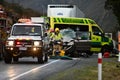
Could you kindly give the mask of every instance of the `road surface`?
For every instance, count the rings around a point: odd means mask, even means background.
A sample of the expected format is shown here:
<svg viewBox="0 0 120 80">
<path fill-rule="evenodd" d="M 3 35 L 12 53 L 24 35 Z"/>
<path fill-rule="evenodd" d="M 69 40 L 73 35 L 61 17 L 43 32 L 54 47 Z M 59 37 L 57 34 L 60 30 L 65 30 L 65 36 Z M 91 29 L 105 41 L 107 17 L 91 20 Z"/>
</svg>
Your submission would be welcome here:
<svg viewBox="0 0 120 80">
<path fill-rule="evenodd" d="M 18 63 L 6 64 L 5 65 L 4 61 L 0 61 L 0 80 L 46 80 L 47 77 L 48 79 L 48 77 L 61 71 L 63 71 L 70 68 L 74 67 L 79 68 L 81 68 L 87 65 L 91 65 L 92 62 L 95 65 L 97 65 L 97 55 L 94 55 L 89 58 L 74 58 L 73 60 L 69 60 L 53 59 L 49 59 L 49 61 L 48 62 L 43 64 L 39 64 L 37 63 L 37 59 L 35 58 L 36 59 L 30 58 L 21 58 Z"/>
</svg>

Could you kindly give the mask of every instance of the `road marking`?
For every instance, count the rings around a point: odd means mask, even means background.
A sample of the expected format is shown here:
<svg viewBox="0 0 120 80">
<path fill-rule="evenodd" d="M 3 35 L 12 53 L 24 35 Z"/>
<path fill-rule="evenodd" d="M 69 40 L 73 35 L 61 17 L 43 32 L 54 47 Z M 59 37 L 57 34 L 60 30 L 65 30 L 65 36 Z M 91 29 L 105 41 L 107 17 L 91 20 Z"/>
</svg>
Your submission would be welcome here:
<svg viewBox="0 0 120 80">
<path fill-rule="evenodd" d="M 30 70 L 21 74 L 10 79 L 10 80 L 14 80 L 21 77 L 22 76 L 23 76 L 33 71 L 40 69 L 49 65 L 58 61 L 60 60 L 56 60 L 54 61 L 53 61 L 49 63 L 42 66 L 37 67 Z"/>
<path fill-rule="evenodd" d="M 81 58 L 71 58 L 74 60 L 81 60 Z"/>
</svg>

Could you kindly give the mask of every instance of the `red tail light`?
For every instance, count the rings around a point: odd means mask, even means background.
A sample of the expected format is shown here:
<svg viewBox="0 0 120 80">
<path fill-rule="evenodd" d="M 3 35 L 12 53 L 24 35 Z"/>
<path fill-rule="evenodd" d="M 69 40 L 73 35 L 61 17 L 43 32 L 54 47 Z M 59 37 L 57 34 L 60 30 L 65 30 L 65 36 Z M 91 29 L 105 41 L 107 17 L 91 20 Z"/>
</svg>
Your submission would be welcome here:
<svg viewBox="0 0 120 80">
<path fill-rule="evenodd" d="M 16 45 L 20 45 L 20 42 L 16 42 Z"/>
</svg>

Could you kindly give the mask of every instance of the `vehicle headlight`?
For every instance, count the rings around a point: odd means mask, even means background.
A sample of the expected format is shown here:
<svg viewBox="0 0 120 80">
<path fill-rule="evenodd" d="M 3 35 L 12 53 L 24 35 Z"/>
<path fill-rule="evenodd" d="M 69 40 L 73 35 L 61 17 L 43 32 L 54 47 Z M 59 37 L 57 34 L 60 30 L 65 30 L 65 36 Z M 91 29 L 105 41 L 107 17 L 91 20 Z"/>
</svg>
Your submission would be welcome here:
<svg viewBox="0 0 120 80">
<path fill-rule="evenodd" d="M 34 46 L 40 46 L 40 42 L 38 41 L 34 41 Z"/>
<path fill-rule="evenodd" d="M 7 41 L 7 45 L 9 46 L 13 46 L 14 45 L 14 41 Z"/>
<path fill-rule="evenodd" d="M 74 45 L 74 42 L 69 42 L 68 45 Z"/>
</svg>

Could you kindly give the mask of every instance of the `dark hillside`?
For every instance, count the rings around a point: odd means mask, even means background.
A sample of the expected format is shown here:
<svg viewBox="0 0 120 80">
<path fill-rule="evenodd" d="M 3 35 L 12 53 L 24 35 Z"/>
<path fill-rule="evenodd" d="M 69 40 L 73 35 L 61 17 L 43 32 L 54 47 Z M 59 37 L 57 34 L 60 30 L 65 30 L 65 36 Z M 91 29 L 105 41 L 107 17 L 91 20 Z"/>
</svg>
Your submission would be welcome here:
<svg viewBox="0 0 120 80">
<path fill-rule="evenodd" d="M 2 0 L 0 2 L 0 7 L 1 5 L 4 9 L 5 13 L 6 13 L 8 18 L 12 18 L 10 19 L 14 21 L 12 22 L 15 23 L 19 18 L 24 17 L 30 18 L 32 16 L 41 16 L 40 12 L 35 11 L 30 8 L 24 8 L 18 4 L 5 2 L 6 1 Z"/>
</svg>

